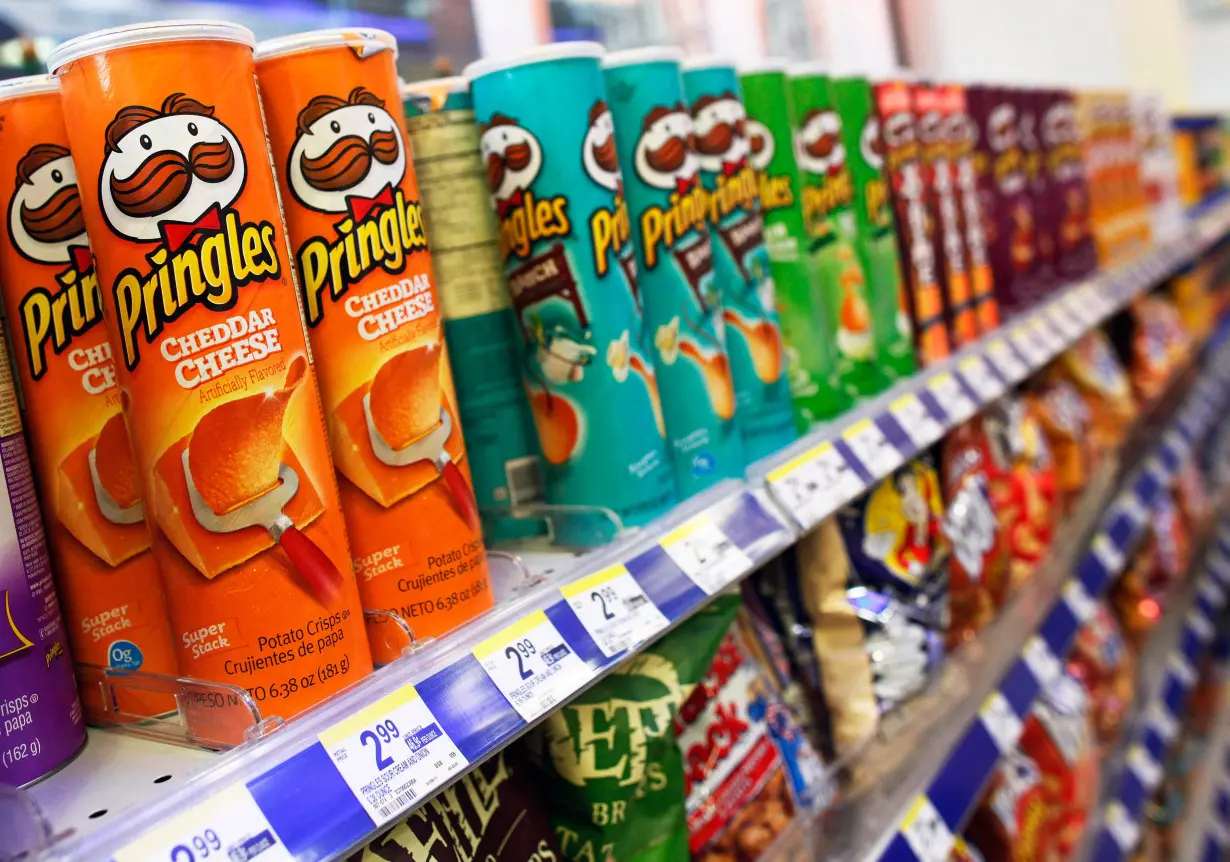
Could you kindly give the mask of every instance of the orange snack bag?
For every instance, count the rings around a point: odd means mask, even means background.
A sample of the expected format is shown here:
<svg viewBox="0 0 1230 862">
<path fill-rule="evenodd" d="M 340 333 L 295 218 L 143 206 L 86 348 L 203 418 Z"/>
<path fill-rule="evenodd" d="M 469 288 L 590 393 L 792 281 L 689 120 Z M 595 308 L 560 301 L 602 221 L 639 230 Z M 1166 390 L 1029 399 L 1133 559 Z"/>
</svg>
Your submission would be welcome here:
<svg viewBox="0 0 1230 862">
<path fill-rule="evenodd" d="M 83 208 L 94 250 L 117 377 L 183 674 L 244 687 L 266 713 L 290 717 L 370 672 L 371 663 L 308 346 L 304 335 L 255 82 L 251 32 L 222 22 L 163 22 L 89 34 L 62 44 L 48 60 L 60 81 L 69 138 L 80 176 Z M 241 728 L 218 729 L 207 705 L 192 718 L 210 724 L 215 738 L 235 738 Z"/>
<path fill-rule="evenodd" d="M 24 395 L 23 418 L 32 447 L 42 511 L 74 659 L 95 666 L 175 675 L 176 665 L 162 588 L 131 467 L 132 458 L 122 416 L 113 360 L 102 321 L 101 298 L 88 241 L 55 78 L 37 75 L 0 84 L 0 176 L 14 181 L 8 189 L 6 229 L 0 237 L 0 276 L 5 312 L 12 328 L 15 365 Z M 118 709 L 136 716 L 154 716 L 176 710 L 172 696 L 117 690 Z M 101 690 L 86 684 L 81 692 L 84 706 L 95 720 L 104 720 Z"/>
<path fill-rule="evenodd" d="M 395 68 L 396 40 L 380 30 L 315 31 L 263 42 L 257 49 L 257 70 L 290 236 L 301 277 L 302 303 L 319 369 L 323 402 L 364 607 L 394 610 L 409 623 L 418 637 L 438 636 L 493 606 L 494 601 L 470 479 L 422 215 L 419 191 L 407 141 Z M 389 647 L 373 644 L 377 660 L 396 657 Z"/>
</svg>

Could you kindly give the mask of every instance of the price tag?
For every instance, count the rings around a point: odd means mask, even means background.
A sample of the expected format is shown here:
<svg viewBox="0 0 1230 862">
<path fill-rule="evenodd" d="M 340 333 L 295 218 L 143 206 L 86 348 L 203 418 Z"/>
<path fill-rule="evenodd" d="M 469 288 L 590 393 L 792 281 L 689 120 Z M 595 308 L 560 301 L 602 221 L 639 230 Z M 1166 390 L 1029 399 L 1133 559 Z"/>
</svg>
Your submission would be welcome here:
<svg viewBox="0 0 1230 862">
<path fill-rule="evenodd" d="M 1127 492 L 1120 500 L 1118 505 L 1121 511 L 1134 523 L 1138 525 L 1142 524 L 1149 520 L 1150 516 L 1149 510 L 1143 504 L 1135 492 Z"/>
<path fill-rule="evenodd" d="M 1011 341 L 1018 351 L 1027 361 L 1032 369 L 1038 369 L 1047 362 L 1050 355 L 1044 345 L 1036 341 L 1032 331 L 1026 325 L 1019 325 L 1008 335 Z"/>
<path fill-rule="evenodd" d="M 1155 700 L 1149 704 L 1146 714 L 1146 722 L 1148 726 L 1152 727 L 1168 746 L 1179 732 L 1179 723 L 1176 717 L 1172 715 L 1161 700 Z"/>
<path fill-rule="evenodd" d="M 465 768 L 467 761 L 412 686 L 407 686 L 384 697 L 319 734 L 319 739 L 345 782 L 362 806 L 378 825 L 389 821 L 439 784 Z"/>
<path fill-rule="evenodd" d="M 1105 533 L 1098 533 L 1091 544 L 1091 549 L 1095 557 L 1099 560 L 1109 573 L 1116 574 L 1120 572 L 1125 564 L 1125 558 L 1123 553 Z"/>
<path fill-rule="evenodd" d="M 1063 338 L 1069 344 L 1085 333 L 1085 327 L 1073 317 L 1069 310 L 1062 304 L 1054 303 L 1043 313 L 1051 325 Z"/>
<path fill-rule="evenodd" d="M 1113 839 L 1125 855 L 1131 852 L 1139 842 L 1140 834 L 1138 825 L 1130 816 L 1123 805 L 1119 800 L 1115 800 L 1107 806 L 1105 817 L 1105 824 Z"/>
<path fill-rule="evenodd" d="M 1174 675 L 1186 688 L 1190 688 L 1196 681 L 1196 673 L 1190 662 L 1185 655 L 1176 651 L 1170 655 L 1167 665 L 1168 668 Z"/>
<path fill-rule="evenodd" d="M 1220 821 L 1215 815 L 1210 821 L 1208 835 L 1212 839 L 1219 849 L 1225 850 L 1230 840 L 1230 829 L 1227 824 Z"/>
<path fill-rule="evenodd" d="M 839 451 L 829 441 L 821 444 L 799 458 L 770 473 L 768 477 L 770 486 L 784 507 L 806 528 L 814 526 L 864 489 L 864 484 Z"/>
<path fill-rule="evenodd" d="M 845 431 L 842 436 L 844 440 L 867 471 L 877 478 L 885 477 L 902 464 L 905 458 L 887 439 L 877 424 L 869 418 L 858 422 Z"/>
<path fill-rule="evenodd" d="M 561 593 L 580 621 L 605 655 L 610 658 L 648 640 L 668 626 L 669 622 L 623 565 L 615 565 L 560 588 Z"/>
<path fill-rule="evenodd" d="M 1063 672 L 1059 661 L 1045 641 L 1039 635 L 1033 635 L 1027 642 L 1023 651 L 1022 656 L 1031 672 L 1042 688 L 1046 688 Z"/>
<path fill-rule="evenodd" d="M 1006 753 L 1014 747 L 1019 739 L 1023 730 L 1023 722 L 1002 694 L 996 690 L 985 700 L 980 710 L 980 718 L 984 726 L 993 739 L 1001 754 Z"/>
<path fill-rule="evenodd" d="M 988 347 L 988 358 L 996 367 L 1005 378 L 1015 383 L 1026 377 L 1030 370 L 1023 364 L 1014 350 L 1002 339 L 997 339 Z"/>
<path fill-rule="evenodd" d="M 1225 555 L 1221 553 L 1217 553 L 1211 559 L 1209 565 L 1210 572 L 1216 577 L 1223 587 L 1230 587 L 1230 562 Z"/>
<path fill-rule="evenodd" d="M 668 534 L 661 541 L 661 545 L 667 554 L 684 572 L 687 576 L 709 595 L 715 594 L 753 567 L 753 561 L 706 515 L 702 514 Z"/>
<path fill-rule="evenodd" d="M 1036 340 L 1041 342 L 1047 351 L 1047 359 L 1061 352 L 1067 347 L 1067 342 L 1043 315 L 1034 315 L 1029 324 L 1033 331 Z"/>
<path fill-rule="evenodd" d="M 1005 387 L 986 364 L 983 358 L 978 356 L 974 356 L 962 361 L 958 367 L 961 375 L 984 403 L 992 401 L 1004 393 Z"/>
<path fill-rule="evenodd" d="M 1063 599 L 1078 621 L 1082 624 L 1088 621 L 1095 611 L 1095 602 L 1089 595 L 1082 584 L 1074 579 L 1070 579 L 1063 588 Z"/>
<path fill-rule="evenodd" d="M 1213 606 L 1219 608 L 1225 603 L 1225 594 L 1223 589 L 1216 581 L 1211 578 L 1206 576 L 1199 581 L 1197 590 L 1200 596 Z"/>
<path fill-rule="evenodd" d="M 1066 295 L 1064 303 L 1070 316 L 1080 323 L 1083 329 L 1087 331 L 1096 321 L 1096 316 L 1087 303 L 1082 290 L 1076 290 Z"/>
<path fill-rule="evenodd" d="M 938 375 L 928 384 L 928 388 L 936 398 L 940 406 L 954 423 L 960 423 L 972 416 L 977 410 L 977 405 L 970 399 L 954 376 L 950 373 L 945 372 Z"/>
<path fill-rule="evenodd" d="M 1160 782 L 1162 777 L 1162 767 L 1157 763 L 1149 752 L 1138 743 L 1129 747 L 1126 760 L 1128 766 L 1136 775 L 1147 790 L 1152 792 Z"/>
<path fill-rule="evenodd" d="M 472 652 L 492 680 L 521 716 L 528 722 L 551 710 L 592 678 L 594 671 L 581 660 L 542 611 L 538 611 L 482 642 Z"/>
<path fill-rule="evenodd" d="M 1214 627 L 1199 609 L 1194 608 L 1188 612 L 1186 619 L 1186 627 L 1203 643 L 1207 643 L 1212 639 L 1215 633 Z"/>
<path fill-rule="evenodd" d="M 955 840 L 953 834 L 926 795 L 919 795 L 911 806 L 901 824 L 900 831 L 902 836 L 920 862 L 947 862 Z"/>
<path fill-rule="evenodd" d="M 934 417 L 923 402 L 915 395 L 910 394 L 895 400 L 890 406 L 890 412 L 911 441 L 920 449 L 925 448 L 943 436 L 945 428 Z"/>
<path fill-rule="evenodd" d="M 219 860 L 246 860 L 257 859 L 261 862 L 289 862 L 293 859 L 244 784 L 236 783 L 149 830 L 114 854 L 112 862 L 148 862 L 152 860 L 204 860 L 214 856 Z"/>
</svg>

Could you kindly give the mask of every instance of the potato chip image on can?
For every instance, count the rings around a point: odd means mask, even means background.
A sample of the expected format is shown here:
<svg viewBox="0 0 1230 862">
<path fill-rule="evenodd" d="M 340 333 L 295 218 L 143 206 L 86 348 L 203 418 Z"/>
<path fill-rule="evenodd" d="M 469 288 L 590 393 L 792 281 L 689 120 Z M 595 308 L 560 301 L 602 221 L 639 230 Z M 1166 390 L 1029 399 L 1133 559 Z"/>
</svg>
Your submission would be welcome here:
<svg viewBox="0 0 1230 862">
<path fill-rule="evenodd" d="M 93 247 L 116 378 L 167 600 L 181 674 L 245 687 L 265 713 L 290 717 L 371 671 L 371 663 L 309 348 L 306 342 L 255 81 L 252 34 L 243 27 L 219 22 L 163 22 L 102 31 L 59 46 L 49 60 L 61 85 L 64 113 L 79 175 L 83 214 Z M 210 727 L 215 739 L 237 734 L 243 729 Z M 201 708 L 191 718 L 209 722 L 209 709 Z"/>
<path fill-rule="evenodd" d="M 29 437 L 49 544 L 74 660 L 101 667 L 175 675 L 176 662 L 159 571 L 150 546 L 137 476 L 120 407 L 113 357 L 102 320 L 102 299 L 90 249 L 56 81 L 48 75 L 11 80 L 0 86 L 0 108 L 6 120 L 0 131 L 0 175 L 8 179 L 5 230 L 0 231 L 0 286 L 13 340 L 15 367 L 24 395 L 24 421 Z M 137 716 L 156 716 L 176 710 L 172 696 L 117 691 L 120 711 Z M 86 713 L 102 714 L 98 687 L 84 687 Z"/>
<path fill-rule="evenodd" d="M 396 39 L 381 30 L 320 30 L 266 41 L 256 47 L 257 72 L 291 243 L 299 267 L 302 304 L 320 376 L 323 402 L 360 591 L 365 607 L 395 611 L 409 623 L 417 636 L 438 636 L 491 607 L 494 602 L 458 413 L 417 180 L 411 160 L 395 67 Z M 376 645 L 377 660 L 392 660 L 392 654 Z"/>
</svg>

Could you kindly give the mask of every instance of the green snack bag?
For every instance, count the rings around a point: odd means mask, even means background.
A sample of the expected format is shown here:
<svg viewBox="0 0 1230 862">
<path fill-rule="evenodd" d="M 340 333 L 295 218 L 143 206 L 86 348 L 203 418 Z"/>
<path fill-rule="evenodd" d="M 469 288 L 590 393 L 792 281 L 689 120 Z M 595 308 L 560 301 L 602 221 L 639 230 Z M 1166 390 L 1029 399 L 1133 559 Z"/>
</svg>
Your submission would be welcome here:
<svg viewBox="0 0 1230 862">
<path fill-rule="evenodd" d="M 870 305 L 877 360 L 888 381 L 913 374 L 916 369 L 911 321 L 905 298 L 897 244 L 895 219 L 884 170 L 884 145 L 871 85 L 866 78 L 850 76 L 833 78 L 834 99 L 841 118 L 843 144 L 849 156 L 859 227 L 859 252 L 870 283 Z"/>
<path fill-rule="evenodd" d="M 805 219 L 801 198 L 802 184 L 793 146 L 792 111 L 785 61 L 768 60 L 740 75 L 747 115 L 746 133 L 750 151 L 749 160 L 757 175 L 765 227 L 765 239 L 776 289 L 779 318 L 785 344 L 788 377 L 798 429 L 806 433 L 816 422 L 836 416 L 853 402 L 839 380 L 835 351 L 837 308 L 831 307 L 825 294 L 835 294 L 841 288 L 833 279 L 837 274 L 830 251 Z M 823 221 L 814 227 L 828 227 Z"/>
<path fill-rule="evenodd" d="M 685 804 L 687 790 L 683 757 L 676 739 L 676 718 L 684 702 L 706 674 L 741 605 L 737 595 L 720 596 L 675 629 L 551 715 L 531 742 L 539 747 L 538 758 L 545 774 L 541 789 L 552 805 L 551 818 L 563 858 L 587 862 L 675 862 L 689 858 L 688 819 Z"/>
</svg>

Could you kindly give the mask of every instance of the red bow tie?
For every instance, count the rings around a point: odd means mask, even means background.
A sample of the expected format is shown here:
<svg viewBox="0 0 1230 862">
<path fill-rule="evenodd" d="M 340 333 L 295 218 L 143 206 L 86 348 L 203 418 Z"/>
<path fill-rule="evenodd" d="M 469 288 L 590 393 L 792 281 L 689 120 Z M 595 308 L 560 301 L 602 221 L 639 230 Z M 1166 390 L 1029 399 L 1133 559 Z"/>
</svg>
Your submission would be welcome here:
<svg viewBox="0 0 1230 862">
<path fill-rule="evenodd" d="M 186 244 L 200 231 L 220 231 L 222 227 L 220 209 L 219 205 L 215 204 L 194 222 L 164 221 L 159 224 L 159 229 L 163 242 L 172 254 Z"/>
<path fill-rule="evenodd" d="M 385 207 L 392 207 L 394 203 L 393 193 L 391 185 L 385 185 L 376 196 L 370 198 L 355 195 L 347 197 L 347 204 L 351 217 L 356 223 L 364 219 L 373 212 Z"/>
<path fill-rule="evenodd" d="M 78 274 L 83 274 L 89 272 L 94 266 L 94 262 L 90 248 L 85 245 L 71 245 L 68 249 L 72 263 Z"/>
<path fill-rule="evenodd" d="M 729 178 L 746 166 L 746 158 L 745 157 L 733 162 L 724 161 L 722 166 L 723 174 Z"/>
<path fill-rule="evenodd" d="M 505 218 L 509 212 L 517 208 L 523 203 L 524 197 L 524 191 L 518 188 L 509 198 L 497 200 L 497 209 L 498 215 L 501 220 Z"/>
<path fill-rule="evenodd" d="M 683 196 L 696 186 L 698 179 L 698 175 L 694 173 L 690 176 L 686 178 L 678 177 L 675 178 L 677 192 L 681 196 Z"/>
</svg>

